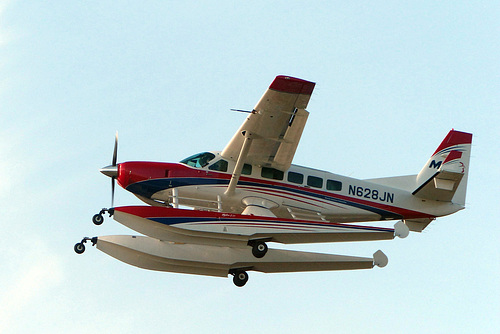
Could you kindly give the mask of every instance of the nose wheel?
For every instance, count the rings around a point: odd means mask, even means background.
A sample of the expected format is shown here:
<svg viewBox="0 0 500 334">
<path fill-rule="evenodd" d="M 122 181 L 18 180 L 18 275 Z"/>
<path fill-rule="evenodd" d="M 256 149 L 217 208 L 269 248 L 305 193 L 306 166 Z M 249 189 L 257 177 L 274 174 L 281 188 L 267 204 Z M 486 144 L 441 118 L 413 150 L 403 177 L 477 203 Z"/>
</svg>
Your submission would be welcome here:
<svg viewBox="0 0 500 334">
<path fill-rule="evenodd" d="M 93 247 L 97 242 L 97 237 L 90 238 L 88 237 L 84 237 L 81 242 L 77 243 L 74 247 L 74 251 L 78 254 L 82 254 L 85 250 L 85 245 L 84 245 L 87 241 L 91 241 Z"/>
<path fill-rule="evenodd" d="M 99 213 L 95 214 L 92 218 L 92 222 L 96 225 L 100 225 L 104 222 L 104 218 L 103 215 L 107 212 L 111 218 L 114 213 L 114 209 L 112 208 L 109 209 L 103 208 Z"/>
</svg>

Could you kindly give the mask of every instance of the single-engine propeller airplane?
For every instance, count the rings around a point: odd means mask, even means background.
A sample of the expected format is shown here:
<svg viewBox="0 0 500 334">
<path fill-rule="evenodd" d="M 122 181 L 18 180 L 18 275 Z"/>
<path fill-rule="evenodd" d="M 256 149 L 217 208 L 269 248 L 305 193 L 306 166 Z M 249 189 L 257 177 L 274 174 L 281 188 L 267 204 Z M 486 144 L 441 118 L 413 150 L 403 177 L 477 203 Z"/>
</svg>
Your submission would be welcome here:
<svg viewBox="0 0 500 334">
<path fill-rule="evenodd" d="M 83 253 L 87 240 L 109 255 L 134 266 L 154 270 L 226 277 L 232 275 L 236 286 L 244 286 L 248 279 L 247 271 L 278 272 L 366 269 L 385 266 L 389 261 L 380 249 L 370 258 L 270 249 L 267 244 L 271 242 L 286 244 L 383 240 L 407 236 L 409 231 L 420 232 L 436 218 L 454 213 L 464 208 L 472 138 L 472 134 L 451 130 L 417 175 L 362 180 L 291 164 L 309 113 L 305 110 L 316 83 L 288 76 L 277 76 L 235 134 L 223 150 L 196 154 L 177 163 L 143 162 L 137 161 L 117 163 L 117 136 L 111 165 L 100 170 L 112 180 L 112 208 L 102 210 L 93 217 L 93 223 L 101 225 L 106 212 L 120 223 L 145 236 L 108 236 L 85 238 L 73 247 L 78 254 Z M 115 182 L 149 205 L 113 207 Z M 398 221 L 393 227 L 367 226 L 359 222 Z"/>
</svg>

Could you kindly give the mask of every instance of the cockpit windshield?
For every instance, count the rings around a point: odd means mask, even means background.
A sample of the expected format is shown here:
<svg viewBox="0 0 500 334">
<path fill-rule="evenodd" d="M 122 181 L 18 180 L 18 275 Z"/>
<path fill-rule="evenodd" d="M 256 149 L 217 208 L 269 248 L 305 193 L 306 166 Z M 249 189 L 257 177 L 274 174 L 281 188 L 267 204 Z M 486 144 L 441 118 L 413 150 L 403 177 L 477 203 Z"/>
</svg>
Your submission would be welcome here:
<svg viewBox="0 0 500 334">
<path fill-rule="evenodd" d="M 201 153 L 193 155 L 187 158 L 180 161 L 180 163 L 182 163 L 192 167 L 201 168 L 206 166 L 211 160 L 215 158 L 215 154 L 208 152 L 203 152 L 205 153 Z"/>
</svg>

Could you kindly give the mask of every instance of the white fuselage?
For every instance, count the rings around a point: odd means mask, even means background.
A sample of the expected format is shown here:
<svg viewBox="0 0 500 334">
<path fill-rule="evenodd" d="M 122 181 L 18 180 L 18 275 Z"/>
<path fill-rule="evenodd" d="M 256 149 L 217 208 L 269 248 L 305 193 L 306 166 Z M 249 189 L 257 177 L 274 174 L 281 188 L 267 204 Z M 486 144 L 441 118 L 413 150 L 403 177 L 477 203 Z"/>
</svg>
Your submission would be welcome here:
<svg viewBox="0 0 500 334">
<path fill-rule="evenodd" d="M 216 158 L 204 167 L 185 167 L 198 171 L 196 177 L 173 178 L 171 187 L 154 193 L 151 198 L 155 200 L 202 209 L 238 213 L 244 212 L 249 206 L 256 209 L 249 214 L 261 214 L 258 208 L 272 212 L 275 216 L 301 219 L 324 220 L 336 222 L 350 222 L 404 219 L 432 218 L 453 213 L 464 207 L 448 202 L 442 202 L 422 199 L 411 195 L 412 184 L 410 180 L 415 177 L 404 177 L 405 182 L 399 182 L 395 177 L 391 187 L 385 184 L 342 176 L 324 171 L 293 165 L 285 173 L 252 165 L 251 172 L 241 176 L 234 194 L 225 197 L 225 193 L 235 162 L 227 161 L 227 171 L 214 171 L 211 167 L 217 164 L 222 157 L 215 151 Z"/>
</svg>

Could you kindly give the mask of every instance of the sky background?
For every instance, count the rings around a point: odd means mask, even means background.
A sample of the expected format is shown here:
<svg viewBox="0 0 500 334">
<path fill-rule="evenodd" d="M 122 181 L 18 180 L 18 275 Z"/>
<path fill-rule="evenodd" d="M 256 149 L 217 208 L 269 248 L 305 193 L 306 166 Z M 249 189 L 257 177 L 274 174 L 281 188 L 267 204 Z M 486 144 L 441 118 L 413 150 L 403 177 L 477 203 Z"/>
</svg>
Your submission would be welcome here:
<svg viewBox="0 0 500 334">
<path fill-rule="evenodd" d="M 387 333 L 490 333 L 500 331 L 499 123 L 500 119 L 500 1 L 250 1 L 0 1 L 0 333 L 89 333 L 239 332 L 294 333 L 314 332 Z M 392 241 L 292 246 L 286 248 L 367 257 L 380 248 L 390 257 L 387 268 L 359 271 L 282 274 L 251 273 L 246 287 L 237 289 L 229 279 L 147 271 L 124 264 L 91 247 L 82 256 L 73 253 L 73 245 L 85 236 L 135 234 L 109 218 L 99 227 L 90 223 L 93 214 L 110 204 L 110 180 L 97 171 L 111 162 L 115 130 L 120 134 L 118 161 L 143 160 L 174 162 L 198 152 L 223 149 L 246 116 L 229 109 L 251 109 L 277 74 L 303 78 L 317 83 L 307 110 L 311 112 L 293 163 L 360 178 L 416 174 L 451 128 L 474 133 L 466 210 L 436 220 L 423 233 Z M 141 204 L 135 197 L 118 187 L 115 205 Z"/>
</svg>

